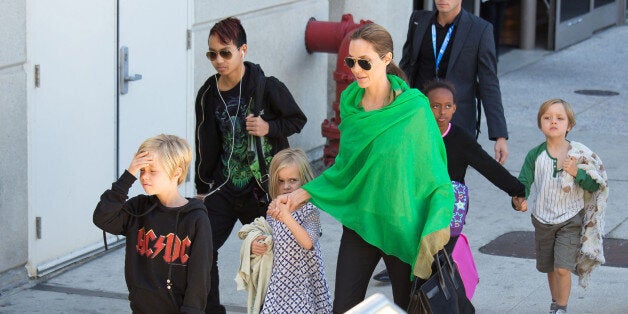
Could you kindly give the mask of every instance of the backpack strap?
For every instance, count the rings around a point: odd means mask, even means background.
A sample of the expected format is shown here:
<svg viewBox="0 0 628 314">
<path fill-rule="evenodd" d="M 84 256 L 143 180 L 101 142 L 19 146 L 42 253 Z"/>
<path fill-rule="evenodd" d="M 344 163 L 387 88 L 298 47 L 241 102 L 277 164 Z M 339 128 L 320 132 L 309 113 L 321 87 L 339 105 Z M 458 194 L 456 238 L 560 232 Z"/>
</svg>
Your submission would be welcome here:
<svg viewBox="0 0 628 314">
<path fill-rule="evenodd" d="M 262 188 L 266 194 L 266 198 L 268 198 L 268 187 L 269 176 L 261 140 L 261 137 L 255 136 L 255 144 L 260 173 L 261 175 L 260 183 Z M 265 75 L 260 75 L 257 84 L 254 99 L 254 105 L 252 111 L 254 116 L 261 116 L 263 109 L 263 102 L 265 89 L 266 79 Z M 265 201 L 270 201 L 269 198 Z"/>
</svg>

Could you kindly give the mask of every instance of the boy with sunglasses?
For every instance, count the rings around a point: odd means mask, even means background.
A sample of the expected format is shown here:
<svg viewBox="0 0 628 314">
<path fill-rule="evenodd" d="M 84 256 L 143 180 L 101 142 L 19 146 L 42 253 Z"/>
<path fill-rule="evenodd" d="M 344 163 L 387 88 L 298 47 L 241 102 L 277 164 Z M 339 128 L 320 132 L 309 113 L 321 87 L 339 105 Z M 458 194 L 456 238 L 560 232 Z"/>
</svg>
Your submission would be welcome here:
<svg viewBox="0 0 628 314">
<path fill-rule="evenodd" d="M 211 225 L 214 250 L 211 273 L 211 286 L 206 309 L 206 313 L 225 313 L 225 307 L 220 304 L 217 262 L 218 250 L 228 238 L 237 219 L 244 225 L 252 222 L 256 217 L 265 216 L 268 204 L 265 188 L 266 178 L 264 171 L 275 153 L 289 146 L 287 137 L 300 131 L 306 123 L 306 118 L 286 86 L 274 77 L 266 77 L 260 66 L 244 60 L 247 50 L 246 33 L 238 18 L 230 17 L 215 24 L 210 31 L 208 40 L 209 50 L 206 55 L 217 73 L 209 78 L 198 91 L 195 108 L 196 114 L 196 168 L 195 181 L 198 197 L 203 200 L 207 208 Z"/>
</svg>

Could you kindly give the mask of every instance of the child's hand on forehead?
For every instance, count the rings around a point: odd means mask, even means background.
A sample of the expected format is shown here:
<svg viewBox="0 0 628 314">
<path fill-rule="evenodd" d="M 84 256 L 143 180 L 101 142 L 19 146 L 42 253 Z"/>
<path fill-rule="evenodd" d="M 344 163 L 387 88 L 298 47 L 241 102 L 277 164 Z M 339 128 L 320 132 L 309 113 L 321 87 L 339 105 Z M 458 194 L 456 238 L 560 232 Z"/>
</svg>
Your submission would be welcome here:
<svg viewBox="0 0 628 314">
<path fill-rule="evenodd" d="M 151 165 L 154 159 L 151 153 L 147 151 L 136 153 L 128 169 L 129 172 L 137 178 L 137 172 L 143 168 L 147 167 Z"/>
</svg>

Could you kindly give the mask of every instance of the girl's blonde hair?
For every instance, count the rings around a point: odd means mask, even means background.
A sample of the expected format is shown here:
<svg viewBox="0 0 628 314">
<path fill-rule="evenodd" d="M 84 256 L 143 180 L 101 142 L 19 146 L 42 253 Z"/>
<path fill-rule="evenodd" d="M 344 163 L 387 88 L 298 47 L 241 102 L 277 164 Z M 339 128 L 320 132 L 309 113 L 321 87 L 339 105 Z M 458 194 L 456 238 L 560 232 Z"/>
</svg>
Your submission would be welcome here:
<svg viewBox="0 0 628 314">
<path fill-rule="evenodd" d="M 313 178 L 313 173 L 306 155 L 302 149 L 296 148 L 288 148 L 280 151 L 273 157 L 270 164 L 269 193 L 271 198 L 274 199 L 279 195 L 278 180 L 279 171 L 285 168 L 292 165 L 297 167 L 300 175 L 300 181 L 304 184 L 312 180 Z"/>
<path fill-rule="evenodd" d="M 537 124 L 539 129 L 541 129 L 541 121 L 542 117 L 551 105 L 558 103 L 562 104 L 564 108 L 567 115 L 568 121 L 568 129 L 571 130 L 576 124 L 575 115 L 571 106 L 568 102 L 559 98 L 555 98 L 553 99 L 549 99 L 542 103 L 537 115 Z"/>
<path fill-rule="evenodd" d="M 178 169 L 181 169 L 181 173 L 176 184 L 180 185 L 186 177 L 192 157 L 192 148 L 186 140 L 174 135 L 161 134 L 154 137 L 149 138 L 142 143 L 138 149 L 138 153 L 148 151 L 154 152 L 161 158 L 161 162 L 167 173 L 170 178 L 172 179 Z"/>
</svg>

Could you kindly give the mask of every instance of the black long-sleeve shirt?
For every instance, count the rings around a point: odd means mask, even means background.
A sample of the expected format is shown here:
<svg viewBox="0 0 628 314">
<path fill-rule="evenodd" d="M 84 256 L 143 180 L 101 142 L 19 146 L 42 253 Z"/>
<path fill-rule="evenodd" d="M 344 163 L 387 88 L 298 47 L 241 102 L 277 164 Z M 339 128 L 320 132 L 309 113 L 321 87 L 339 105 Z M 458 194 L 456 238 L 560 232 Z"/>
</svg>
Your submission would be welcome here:
<svg viewBox="0 0 628 314">
<path fill-rule="evenodd" d="M 452 124 L 450 129 L 446 136 L 443 138 L 447 153 L 448 170 L 451 180 L 464 183 L 467 168 L 471 166 L 486 178 L 493 184 L 511 196 L 525 196 L 525 186 L 515 177 L 510 174 L 506 169 L 487 153 L 475 139 L 456 125 Z"/>
</svg>

